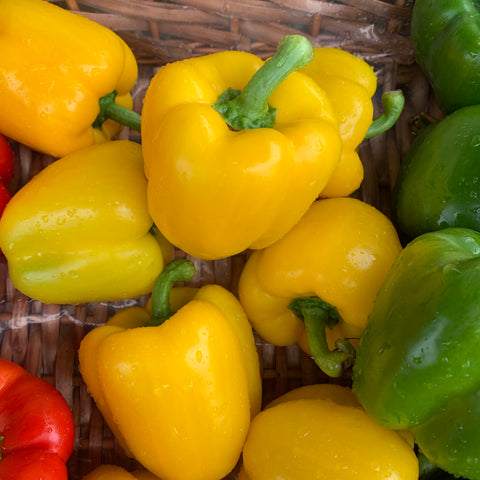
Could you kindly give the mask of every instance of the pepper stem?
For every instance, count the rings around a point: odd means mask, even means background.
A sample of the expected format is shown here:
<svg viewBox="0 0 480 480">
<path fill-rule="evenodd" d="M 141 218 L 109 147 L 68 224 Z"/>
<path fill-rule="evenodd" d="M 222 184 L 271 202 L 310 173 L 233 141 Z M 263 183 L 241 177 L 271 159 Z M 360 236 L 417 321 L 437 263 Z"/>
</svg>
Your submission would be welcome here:
<svg viewBox="0 0 480 480">
<path fill-rule="evenodd" d="M 107 119 L 111 119 L 120 124 L 126 126 L 135 131 L 140 131 L 141 125 L 141 115 L 125 107 L 115 103 L 115 99 L 117 95 L 118 91 L 114 91 L 98 99 L 99 101 L 100 111 L 92 126 L 95 128 L 101 129 L 103 124 Z"/>
<path fill-rule="evenodd" d="M 276 53 L 255 73 L 242 92 L 231 88 L 225 91 L 212 107 L 219 112 L 230 127 L 236 130 L 262 128 L 272 128 L 275 122 L 277 110 L 268 104 L 271 95 L 281 82 L 292 72 L 307 65 L 313 58 L 313 46 L 307 38 L 301 35 L 287 35 L 282 38 L 277 47 Z"/>
<path fill-rule="evenodd" d="M 389 129 L 396 123 L 402 112 L 405 104 L 405 98 L 401 90 L 395 90 L 393 91 L 385 92 L 382 96 L 382 101 L 384 112 L 376 119 L 371 124 L 366 134 L 365 139 L 368 139 L 383 133 Z"/>
<path fill-rule="evenodd" d="M 347 339 L 338 339 L 336 343 L 336 350 L 330 350 L 326 338 L 326 328 L 331 328 L 342 320 L 335 306 L 324 301 L 317 297 L 301 297 L 294 300 L 288 307 L 304 322 L 307 331 L 308 343 L 314 360 L 321 370 L 331 377 L 339 377 L 342 373 L 343 368 L 351 365 L 356 351 Z"/>
<path fill-rule="evenodd" d="M 151 301 L 152 316 L 145 326 L 158 326 L 173 315 L 170 305 L 170 293 L 175 282 L 189 281 L 195 274 L 195 268 L 192 262 L 186 259 L 174 259 L 166 265 L 164 269 L 157 279 L 152 292 Z"/>
</svg>

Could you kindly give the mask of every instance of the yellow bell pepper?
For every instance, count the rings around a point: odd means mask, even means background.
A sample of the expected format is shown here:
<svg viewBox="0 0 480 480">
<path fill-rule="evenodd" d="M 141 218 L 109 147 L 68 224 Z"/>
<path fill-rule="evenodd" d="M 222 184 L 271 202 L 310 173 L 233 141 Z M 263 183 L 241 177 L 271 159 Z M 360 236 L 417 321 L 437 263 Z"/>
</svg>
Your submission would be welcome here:
<svg viewBox="0 0 480 480">
<path fill-rule="evenodd" d="M 46 303 L 76 303 L 134 298 L 151 292 L 156 279 L 164 267 L 162 247 L 150 232 L 152 221 L 147 209 L 146 188 L 141 148 L 137 143 L 125 139 L 85 148 L 53 162 L 20 189 L 11 199 L 0 220 L 0 247 L 8 261 L 11 279 L 16 288 L 25 294 Z"/>
<path fill-rule="evenodd" d="M 357 148 L 364 139 L 373 120 L 373 104 L 371 99 L 376 92 L 377 84 L 377 77 L 372 67 L 362 59 L 339 48 L 317 47 L 314 51 L 314 58 L 309 64 L 300 70 L 314 79 L 326 93 L 339 120 L 343 147 L 340 161 L 334 173 L 321 193 L 322 197 L 347 196 L 357 190 L 363 180 L 364 172 L 362 163 L 358 155 Z"/>
<path fill-rule="evenodd" d="M 279 241 L 267 248 L 254 252 L 247 261 L 239 279 L 239 298 L 256 332 L 265 340 L 275 345 L 286 345 L 297 343 L 307 352 L 312 354 L 319 367 L 331 376 L 339 376 L 344 366 L 351 363 L 354 356 L 355 345 L 343 339 L 358 339 L 366 325 L 367 318 L 373 307 L 376 294 L 392 264 L 402 249 L 396 230 L 390 220 L 373 206 L 353 198 L 347 197 L 316 200 L 298 223 Z"/>
<path fill-rule="evenodd" d="M 332 176 L 320 195 L 322 197 L 331 197 L 348 196 L 360 187 L 364 174 L 364 169 L 357 150 L 363 140 L 380 134 L 392 127 L 398 119 L 403 109 L 405 101 L 403 93 L 399 90 L 385 92 L 382 96 L 384 111 L 379 117 L 373 120 L 374 110 L 372 100 L 377 88 L 377 77 L 372 67 L 364 60 L 348 52 L 338 48 L 318 47 L 314 49 L 314 56 L 311 62 L 300 70 L 314 79 L 326 93 L 331 102 L 335 113 L 339 121 L 342 141 L 342 152 L 340 161 Z"/>
<path fill-rule="evenodd" d="M 267 62 L 248 52 L 228 51 L 171 63 L 162 67 L 152 80 L 145 97 L 142 113 L 142 141 L 148 185 L 148 205 L 155 223 L 170 242 L 193 256 L 203 259 L 213 259 L 231 256 L 248 248 L 263 248 L 281 238 L 301 217 L 324 188 L 339 162 L 341 151 L 339 124 L 327 95 L 311 77 L 293 70 L 306 64 L 313 56 L 313 48 L 305 37 L 284 36 L 275 55 Z"/>
<path fill-rule="evenodd" d="M 121 467 L 114 465 L 101 465 L 82 478 L 85 480 L 161 480 L 156 476 L 146 470 L 137 470 L 130 472 L 127 471 Z"/>
<path fill-rule="evenodd" d="M 253 419 L 243 451 L 243 463 L 238 478 L 244 480 L 294 479 L 299 480 L 350 480 L 354 478 L 360 480 L 418 480 L 419 474 L 418 460 L 414 452 L 413 445 L 397 432 L 381 426 L 364 411 L 349 388 L 331 384 L 300 387 L 275 400 Z"/>
<path fill-rule="evenodd" d="M 0 132 L 9 137 L 32 148 L 59 158 L 86 146 L 110 140 L 122 128 L 118 122 L 97 117 L 100 113 L 99 100 L 106 95 L 112 105 L 112 110 L 123 110 L 127 117 L 133 116 L 131 127 L 139 129 L 138 114 L 131 115 L 132 101 L 130 92 L 135 84 L 138 72 L 135 57 L 124 41 L 111 30 L 84 17 L 43 0 L 1 0 L 0 5 L 0 92 Z"/>
<path fill-rule="evenodd" d="M 147 470 L 143 469 L 138 469 L 131 472 L 132 476 L 137 480 L 161 480 L 161 479 Z M 117 480 L 116 478 L 112 478 L 111 480 Z"/>
<path fill-rule="evenodd" d="M 121 446 L 151 472 L 164 480 L 217 480 L 228 474 L 238 461 L 251 419 L 260 410 L 262 393 L 258 355 L 251 326 L 237 299 L 229 291 L 217 285 L 208 285 L 196 290 L 182 289 L 178 296 L 172 286 L 176 281 L 186 281 L 193 277 L 195 271 L 192 263 L 184 259 L 178 259 L 169 263 L 159 277 L 151 296 L 151 308 L 133 307 L 120 311 L 106 325 L 95 328 L 83 338 L 79 351 L 80 371 L 89 391 Z M 173 314 L 172 309 L 184 304 Z"/>
</svg>

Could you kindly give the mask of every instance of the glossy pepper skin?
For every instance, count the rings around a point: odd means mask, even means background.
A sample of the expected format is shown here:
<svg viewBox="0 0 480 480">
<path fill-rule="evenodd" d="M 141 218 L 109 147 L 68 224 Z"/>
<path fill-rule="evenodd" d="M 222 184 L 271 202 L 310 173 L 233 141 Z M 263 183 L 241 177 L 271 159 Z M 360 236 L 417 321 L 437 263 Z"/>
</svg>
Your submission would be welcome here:
<svg viewBox="0 0 480 480">
<path fill-rule="evenodd" d="M 82 478 L 85 480 L 162 480 L 147 470 L 137 470 L 130 473 L 121 467 L 114 465 L 101 465 Z"/>
<path fill-rule="evenodd" d="M 58 390 L 45 381 L 31 374 L 15 363 L 0 358 L 0 434 L 1 438 L 0 479 L 5 480 L 67 480 L 67 469 L 65 465 L 73 450 L 75 434 L 75 428 L 72 414 L 65 400 Z"/>
<path fill-rule="evenodd" d="M 299 71 L 312 77 L 326 93 L 331 103 L 339 122 L 342 145 L 342 152 L 339 164 L 320 195 L 326 197 L 348 196 L 359 188 L 364 176 L 363 166 L 357 151 L 357 147 L 364 139 L 373 120 L 373 104 L 371 99 L 376 92 L 377 84 L 377 77 L 372 67 L 362 59 L 339 48 L 315 47 L 313 61 Z"/>
<path fill-rule="evenodd" d="M 297 343 L 305 350 L 312 353 L 318 365 L 331 376 L 341 375 L 343 362 L 351 360 L 353 353 L 347 344 L 334 345 L 337 339 L 358 338 L 365 326 L 377 292 L 391 266 L 402 249 L 396 232 L 390 220 L 381 212 L 362 201 L 348 197 L 316 200 L 298 223 L 280 240 L 271 246 L 253 253 L 249 258 L 241 274 L 239 282 L 239 298 L 256 332 L 265 340 L 275 345 L 287 345 Z M 340 348 L 349 348 L 347 352 L 337 350 Z M 326 330 L 328 345 L 324 339 Z"/>
<path fill-rule="evenodd" d="M 450 473 L 473 480 L 480 479 L 480 442 L 478 434 L 480 426 L 480 357 L 478 352 L 479 336 L 478 322 L 480 307 L 476 286 L 480 280 L 480 234 L 470 229 L 448 228 L 440 231 L 425 233 L 409 243 L 398 257 L 379 292 L 367 326 L 361 338 L 354 367 L 353 389 L 366 411 L 380 423 L 392 429 L 411 429 L 420 450 L 433 464 Z"/>
<path fill-rule="evenodd" d="M 163 480 L 217 480 L 228 474 L 238 461 L 251 419 L 260 409 L 261 395 L 261 380 L 257 353 L 251 326 L 238 301 L 231 293 L 217 285 L 208 285 L 195 292 L 193 298 L 172 314 L 169 303 L 171 285 L 176 281 L 185 281 L 194 275 L 194 267 L 189 261 L 177 259 L 168 264 L 160 276 L 152 295 L 151 310 L 138 307 L 121 311 L 106 324 L 93 330 L 84 337 L 79 350 L 80 370 L 90 392 L 115 436 L 126 452 Z M 180 305 L 189 297 L 190 293 L 180 301 Z"/>
<path fill-rule="evenodd" d="M 7 206 L 0 221 L 0 247 L 8 261 L 11 278 L 16 288 L 31 297 L 46 303 L 75 303 L 132 298 L 151 292 L 156 278 L 163 268 L 162 248 L 150 232 L 152 221 L 147 209 L 146 194 L 146 182 L 140 145 L 125 139 L 88 147 L 58 160 L 49 165 L 17 192 Z"/>
<path fill-rule="evenodd" d="M 478 40 L 480 36 L 480 6 L 476 0 L 417 0 L 413 6 L 411 25 L 411 38 L 416 60 L 430 81 L 437 101 L 446 113 L 451 113 L 459 108 L 480 103 L 480 44 Z"/>
<path fill-rule="evenodd" d="M 132 101 L 130 93 L 137 79 L 137 65 L 133 54 L 124 41 L 109 29 L 83 17 L 43 0 L 1 0 L 0 5 L 0 49 L 2 53 L 0 60 L 0 99 L 2 106 L 0 113 L 0 132 L 14 140 L 55 157 L 62 157 L 74 151 L 90 145 L 107 141 L 120 131 L 120 125 L 111 119 L 96 127 L 92 127 L 100 111 L 99 99 L 116 90 L 116 104 L 132 109 Z"/>
<path fill-rule="evenodd" d="M 149 208 L 156 225 L 170 242 L 195 257 L 205 259 L 228 257 L 249 248 L 262 248 L 278 240 L 298 221 L 325 186 L 339 162 L 341 143 L 338 121 L 326 94 L 312 78 L 298 72 L 288 72 L 267 100 L 258 98 L 256 87 L 248 89 L 258 78 L 254 73 L 277 79 L 282 70 L 273 59 L 266 63 L 252 53 L 228 51 L 172 63 L 162 67 L 152 80 L 146 95 L 142 112 L 142 142 L 148 181 L 148 196 Z M 250 112 L 237 114 L 235 119 L 246 120 L 247 126 L 231 126 L 223 117 L 217 102 L 224 92 L 231 93 L 231 88 L 244 93 L 233 100 L 244 100 L 249 109 L 266 116 L 271 126 L 265 127 L 263 121 L 250 120 Z M 302 65 L 313 57 L 313 48 L 304 37 L 300 38 L 298 50 L 291 48 L 288 35 L 278 49 L 280 54 L 301 51 Z"/>
<path fill-rule="evenodd" d="M 349 480 L 353 478 L 368 480 L 418 480 L 418 462 L 412 446 L 398 433 L 381 426 L 364 411 L 349 388 L 331 384 L 321 384 L 300 387 L 275 400 L 253 419 L 243 451 L 243 463 L 238 480 L 269 480 L 275 478 L 286 478 L 300 480 Z"/>
<path fill-rule="evenodd" d="M 4 136 L 0 135 L 0 217 L 6 205 L 11 200 L 11 194 L 7 187 L 13 177 L 15 168 L 14 153 L 8 141 Z"/>
<path fill-rule="evenodd" d="M 393 190 L 392 201 L 392 214 L 394 222 L 407 239 L 412 239 L 420 234 L 449 227 L 465 227 L 480 231 L 480 202 L 479 193 L 480 165 L 478 161 L 480 150 L 478 139 L 478 120 L 480 116 L 480 105 L 461 108 L 438 122 L 426 126 L 415 140 L 400 168 Z"/>
</svg>

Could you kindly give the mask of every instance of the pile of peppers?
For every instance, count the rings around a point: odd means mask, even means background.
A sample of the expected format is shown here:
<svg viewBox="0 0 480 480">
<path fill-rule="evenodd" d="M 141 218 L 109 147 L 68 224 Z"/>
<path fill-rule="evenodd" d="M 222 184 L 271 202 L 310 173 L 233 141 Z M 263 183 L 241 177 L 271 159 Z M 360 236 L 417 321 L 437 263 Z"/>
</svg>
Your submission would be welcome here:
<svg viewBox="0 0 480 480">
<path fill-rule="evenodd" d="M 478 87 L 480 79 L 480 4 L 470 0 L 452 0 L 447 2 L 416 0 L 413 9 L 411 35 L 416 60 L 430 82 L 437 103 L 444 114 L 432 119 L 426 111 L 412 121 L 412 130 L 416 137 L 398 172 L 392 196 L 392 219 L 405 246 L 398 256 L 379 290 L 365 330 L 360 340 L 353 369 L 353 390 L 364 409 L 383 426 L 397 430 L 406 429 L 414 434 L 422 478 L 443 479 L 449 478 L 480 479 L 480 445 L 477 432 L 480 427 L 480 380 L 478 376 L 480 357 L 478 353 L 480 308 L 476 287 L 480 281 L 480 198 L 479 141 L 480 97 Z"/>
<path fill-rule="evenodd" d="M 139 73 L 135 57 L 126 43 L 109 29 L 44 0 L 0 1 L 0 101 L 0 161 L 0 181 L 9 185 L 14 163 L 9 141 L 18 142 L 52 157 L 52 163 L 7 199 L 0 221 L 0 247 L 7 260 L 11 279 L 17 290 L 43 303 L 74 304 L 147 298 L 147 302 L 121 309 L 104 324 L 86 332 L 78 352 L 79 370 L 89 392 L 120 447 L 143 468 L 130 472 L 116 465 L 103 465 L 89 472 L 84 479 L 167 480 L 220 480 L 238 467 L 239 480 L 320 479 L 417 480 L 426 470 L 480 480 L 478 429 L 478 306 L 472 286 L 477 280 L 480 234 L 475 153 L 478 148 L 476 91 L 467 87 L 477 64 L 457 69 L 464 88 L 449 83 L 453 65 L 439 75 L 438 44 L 442 45 L 443 60 L 458 60 L 458 51 L 473 52 L 478 12 L 475 2 L 417 0 L 412 21 L 412 39 L 418 62 L 429 76 L 446 118 L 424 128 L 400 171 L 393 195 L 393 222 L 373 206 L 352 197 L 362 183 L 364 173 L 358 150 L 360 143 L 393 127 L 403 108 L 402 91 L 383 93 L 384 112 L 375 119 L 372 98 L 378 89 L 375 72 L 365 61 L 338 48 L 315 47 L 302 35 L 285 35 L 274 56 L 266 61 L 248 52 L 226 51 L 164 64 L 150 81 L 141 112 L 134 112 L 131 94 Z M 60 392 L 39 383 L 16 365 L 0 362 L 0 479 L 66 479 L 66 463 L 73 449 L 74 423 Z M 299 345 L 329 378 L 354 374 L 351 386 L 324 384 L 297 388 L 265 405 L 255 335 L 276 346 Z M 176 248 L 199 260 L 217 260 L 247 252 L 248 258 L 239 280 L 238 297 L 220 285 L 178 286 L 195 278 L 193 262 L 173 257 Z M 16 419 L 17 437 L 7 418 L 20 405 L 36 404 L 35 421 L 60 425 L 54 442 L 35 439 L 23 439 Z M 117 139 L 124 125 L 141 133 L 141 143 Z M 29 401 L 26 387 L 18 394 L 12 386 L 23 382 L 35 385 L 37 402 Z M 55 412 L 44 409 L 43 394 Z"/>
</svg>

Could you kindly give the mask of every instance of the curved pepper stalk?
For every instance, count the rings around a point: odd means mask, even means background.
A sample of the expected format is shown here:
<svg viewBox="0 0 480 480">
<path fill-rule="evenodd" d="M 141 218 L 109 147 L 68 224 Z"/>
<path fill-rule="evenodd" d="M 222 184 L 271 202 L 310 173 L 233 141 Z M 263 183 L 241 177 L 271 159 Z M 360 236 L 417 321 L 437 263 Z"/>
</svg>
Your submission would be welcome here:
<svg viewBox="0 0 480 480">
<path fill-rule="evenodd" d="M 279 84 L 292 72 L 307 65 L 313 58 L 314 54 L 313 47 L 308 39 L 300 35 L 286 35 L 281 40 L 273 57 L 266 62 L 252 77 L 242 92 L 231 88 L 227 89 L 213 106 L 222 116 L 231 128 L 237 130 L 263 128 L 271 128 L 275 124 L 277 110 L 268 104 L 269 99 Z"/>
<path fill-rule="evenodd" d="M 343 369 L 351 365 L 355 356 L 355 349 L 347 339 L 339 339 L 335 342 L 336 350 L 330 350 L 327 342 L 325 328 L 331 328 L 342 320 L 336 307 L 322 300 L 318 297 L 300 297 L 291 302 L 289 307 L 305 324 L 307 332 L 309 347 L 311 351 L 313 359 L 323 372 L 332 377 L 339 377 L 342 373 Z"/>
<path fill-rule="evenodd" d="M 128 127 L 136 131 L 140 132 L 141 126 L 141 115 L 127 108 L 115 103 L 115 99 L 118 93 L 117 91 L 113 91 L 99 99 L 100 112 L 92 125 L 95 128 L 101 129 L 103 124 L 106 120 L 111 119 L 120 124 Z"/>
<path fill-rule="evenodd" d="M 395 90 L 393 91 L 385 92 L 382 96 L 382 102 L 384 110 L 382 114 L 372 122 L 365 136 L 365 140 L 371 138 L 385 132 L 395 125 L 403 110 L 405 103 L 405 98 L 403 92 L 400 90 Z"/>
<path fill-rule="evenodd" d="M 173 315 L 170 305 L 170 294 L 175 282 L 184 282 L 192 279 L 195 274 L 195 267 L 193 263 L 186 259 L 175 259 L 167 264 L 157 279 L 154 286 L 151 297 L 151 306 L 152 316 L 145 326 L 158 326 Z"/>
</svg>

